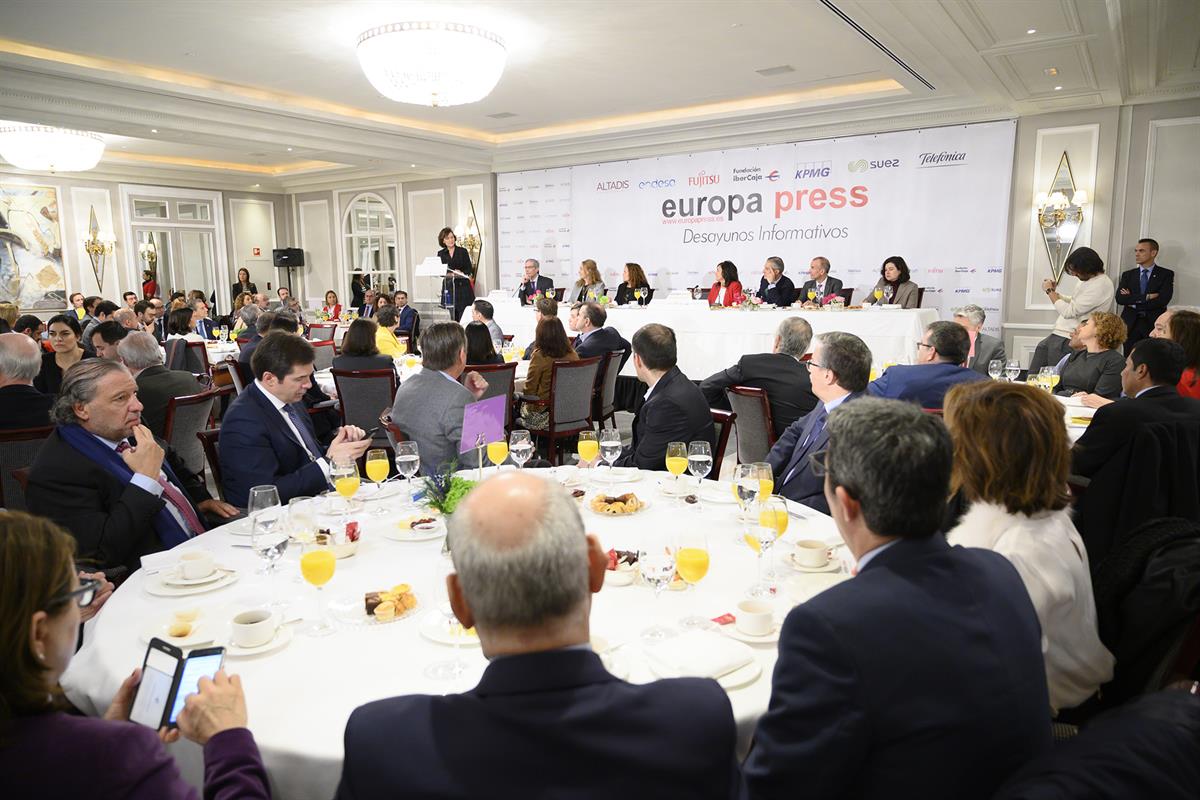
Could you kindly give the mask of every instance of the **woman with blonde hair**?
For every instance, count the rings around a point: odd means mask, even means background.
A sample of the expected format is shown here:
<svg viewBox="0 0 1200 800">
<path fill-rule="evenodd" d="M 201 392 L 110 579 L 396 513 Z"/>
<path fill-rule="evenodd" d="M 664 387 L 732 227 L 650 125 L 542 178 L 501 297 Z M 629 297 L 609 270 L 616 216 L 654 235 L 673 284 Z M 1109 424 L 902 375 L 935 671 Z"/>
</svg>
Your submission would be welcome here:
<svg viewBox="0 0 1200 800">
<path fill-rule="evenodd" d="M 970 508 L 946 537 L 951 544 L 989 549 L 1007 557 L 1023 580 L 1041 625 L 1051 713 L 1081 704 L 1112 678 L 1114 658 L 1099 640 L 1095 604 L 1086 549 L 1072 521 L 1067 486 L 1071 457 L 1061 403 L 1037 388 L 1019 383 L 980 381 L 956 385 L 945 396 L 944 419 L 955 445 L 950 491 L 960 492 Z"/>
<path fill-rule="evenodd" d="M 627 304 L 635 299 L 634 291 L 640 289 L 645 293 L 639 301 L 639 305 L 648 302 L 649 283 L 642 268 L 636 263 L 630 262 L 625 264 L 623 274 L 623 280 L 618 287 L 615 299 L 616 304 L 621 305 Z"/>
<path fill-rule="evenodd" d="M 1103 398 L 1114 399 L 1120 395 L 1122 388 L 1120 376 L 1125 364 L 1125 358 L 1120 349 L 1127 336 L 1125 323 L 1114 313 L 1094 311 L 1081 321 L 1077 333 L 1078 340 L 1084 345 L 1083 349 L 1072 352 L 1059 370 L 1060 380 L 1055 393 L 1062 396 L 1080 397 L 1092 394 Z"/>
<path fill-rule="evenodd" d="M 591 259 L 585 259 L 581 262 L 579 277 L 574 285 L 572 297 L 574 302 L 595 301 L 606 294 L 606 288 L 595 261 Z"/>
</svg>

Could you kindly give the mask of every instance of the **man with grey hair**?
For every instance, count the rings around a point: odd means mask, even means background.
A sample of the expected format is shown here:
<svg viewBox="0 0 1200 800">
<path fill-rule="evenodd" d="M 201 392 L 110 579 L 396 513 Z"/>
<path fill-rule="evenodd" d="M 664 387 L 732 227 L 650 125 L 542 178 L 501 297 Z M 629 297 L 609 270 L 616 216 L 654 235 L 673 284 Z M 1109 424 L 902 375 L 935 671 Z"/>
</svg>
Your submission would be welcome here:
<svg viewBox="0 0 1200 800">
<path fill-rule="evenodd" d="M 477 466 L 478 452 L 473 446 L 460 453 L 460 442 L 466 406 L 482 397 L 488 384 L 478 372 L 471 371 L 460 381 L 466 366 L 466 341 L 463 329 L 456 321 L 432 324 L 421 337 L 422 371 L 404 381 L 395 393 L 392 420 L 418 448 L 423 476 L 438 474 L 444 466 L 456 460 L 461 468 Z"/>
<path fill-rule="evenodd" d="M 530 258 L 524 262 L 524 280 L 518 288 L 517 293 L 522 305 L 527 305 L 535 301 L 537 295 L 552 293 L 554 288 L 553 279 L 540 275 L 540 265 L 538 260 Z"/>
<path fill-rule="evenodd" d="M 988 375 L 988 366 L 993 360 L 1006 361 L 1006 353 L 1003 340 L 984 333 L 981 330 L 986 318 L 986 313 L 983 308 L 976 304 L 968 304 L 953 311 L 953 321 L 963 327 L 968 333 L 970 340 L 970 350 L 965 366 L 983 375 Z"/>
<path fill-rule="evenodd" d="M 237 515 L 237 510 L 208 496 L 202 477 L 178 473 L 165 459 L 167 454 L 140 419 L 142 409 L 134 379 L 123 363 L 102 359 L 85 359 L 68 368 L 51 414 L 57 426 L 43 444 L 29 471 L 26 501 L 30 511 L 55 521 L 77 538 L 79 558 L 96 562 L 101 568 L 123 565 L 134 571 L 143 555 L 173 547 L 207 530 L 201 514 L 208 511 L 222 520 Z"/>
<path fill-rule="evenodd" d="M 809 413 L 817 404 L 808 373 L 801 360 L 808 348 L 812 338 L 812 329 L 809 323 L 801 317 L 790 317 L 781 322 L 776 334 L 772 352 L 742 356 L 736 364 L 705 379 L 699 386 L 711 408 L 731 409 L 726 390 L 733 386 L 745 386 L 762 389 L 767 393 L 774 439 L 782 437 L 787 428 L 800 417 Z"/>
<path fill-rule="evenodd" d="M 803 308 L 819 308 L 831 299 L 842 290 L 843 284 L 840 279 L 829 277 L 831 266 L 829 260 L 822 256 L 816 256 L 810 263 L 809 273 L 811 278 L 801 286 L 801 297 L 804 301 Z M 808 298 L 811 291 L 812 299 Z"/>
<path fill-rule="evenodd" d="M 829 437 L 826 422 L 830 412 L 844 403 L 861 397 L 868 384 L 871 365 L 871 353 L 863 341 L 855 335 L 842 332 L 826 332 L 816 336 L 811 359 L 805 363 L 813 393 L 819 402 L 812 411 L 793 422 L 772 446 L 767 459 L 772 467 L 776 492 L 789 499 L 828 513 L 822 482 L 813 470 L 809 456 L 823 449 Z"/>
<path fill-rule="evenodd" d="M 917 402 L 923 408 L 942 409 L 945 393 L 959 383 L 985 380 L 986 376 L 962 366 L 968 357 L 969 345 L 968 333 L 961 325 L 948 321 L 935 321 L 927 327 L 917 347 L 917 363 L 913 365 L 895 365 L 887 369 L 883 375 L 869 385 L 868 392 L 874 396 Z"/>
<path fill-rule="evenodd" d="M 754 748 L 743 767 L 751 797 L 990 798 L 1013 772 L 1051 747 L 1047 690 L 1040 623 L 1022 580 L 1005 556 L 986 549 L 951 547 L 939 531 L 949 492 L 953 455 L 951 439 L 940 419 L 910 404 L 866 398 L 830 413 L 828 443 L 813 455 L 831 515 L 856 565 L 856 578 L 831 588 L 791 610 L 781 628 L 769 710 L 758 721 Z"/>
<path fill-rule="evenodd" d="M 269 296 L 264 293 L 256 293 L 254 296 L 254 304 L 263 312 L 269 311 L 270 300 Z"/>
<path fill-rule="evenodd" d="M 238 318 L 242 324 L 242 330 L 255 330 L 258 317 L 263 313 L 256 305 L 250 304 L 245 304 L 238 312 Z"/>
<path fill-rule="evenodd" d="M 40 393 L 33 385 L 33 381 L 40 371 L 42 363 L 41 348 L 29 337 L 22 333 L 9 332 L 0 335 L 0 430 L 14 430 L 50 426 L 49 412 L 54 400 L 53 396 Z"/>
<path fill-rule="evenodd" d="M 152 336 L 144 332 L 134 332 L 125 337 L 117 347 L 119 358 L 128 367 L 136 382 L 138 397 L 143 407 L 141 414 L 142 423 L 158 438 L 163 438 L 166 418 L 167 407 L 171 399 L 200 393 L 202 388 L 192 373 L 184 370 L 171 370 L 164 366 L 162 350 Z"/>
<path fill-rule="evenodd" d="M 758 295 L 765 303 L 779 307 L 790 307 L 795 301 L 795 288 L 793 282 L 783 274 L 785 266 L 781 257 L 771 256 L 766 259 L 763 269 L 763 276 L 760 281 Z"/>
<path fill-rule="evenodd" d="M 239 362 L 248 365 L 250 364 L 254 351 L 263 338 L 271 328 L 274 323 L 277 313 L 272 311 L 261 311 L 255 321 L 255 332 L 239 349 Z"/>
<path fill-rule="evenodd" d="M 448 522 L 455 572 L 446 579 L 451 606 L 462 625 L 475 628 L 488 665 L 476 687 L 460 695 L 395 697 L 361 706 L 351 716 L 345 732 L 345 759 L 337 797 L 342 800 L 413 796 L 450 798 L 615 797 L 631 793 L 644 797 L 734 798 L 744 789 L 734 756 L 736 731 L 728 696 L 714 680 L 682 677 L 637 686 L 614 677 L 590 646 L 589 616 L 592 595 L 603 587 L 607 559 L 595 535 L 586 534 L 574 500 L 557 484 L 527 473 L 503 473 L 475 487 Z"/>
<path fill-rule="evenodd" d="M 112 319 L 128 330 L 140 330 L 138 315 L 133 308 L 125 307 L 117 310 L 113 315 Z"/>
</svg>

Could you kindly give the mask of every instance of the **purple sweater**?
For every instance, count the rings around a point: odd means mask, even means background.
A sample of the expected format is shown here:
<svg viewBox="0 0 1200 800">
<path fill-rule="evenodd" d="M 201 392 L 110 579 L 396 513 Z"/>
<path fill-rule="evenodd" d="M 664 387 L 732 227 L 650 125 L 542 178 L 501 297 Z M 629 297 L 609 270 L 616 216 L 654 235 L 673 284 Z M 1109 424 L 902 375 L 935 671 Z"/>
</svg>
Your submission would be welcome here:
<svg viewBox="0 0 1200 800">
<path fill-rule="evenodd" d="M 151 729 L 129 722 L 112 721 L 53 712 L 18 719 L 4 734 L 5 745 L 0 745 L 0 768 L 6 798 L 127 798 L 131 800 L 196 800 L 198 792 L 181 777 L 175 762 Z M 267 777 L 252 735 L 247 729 L 235 729 L 216 734 L 204 747 L 205 777 L 204 800 L 248 800 L 271 797 Z"/>
</svg>

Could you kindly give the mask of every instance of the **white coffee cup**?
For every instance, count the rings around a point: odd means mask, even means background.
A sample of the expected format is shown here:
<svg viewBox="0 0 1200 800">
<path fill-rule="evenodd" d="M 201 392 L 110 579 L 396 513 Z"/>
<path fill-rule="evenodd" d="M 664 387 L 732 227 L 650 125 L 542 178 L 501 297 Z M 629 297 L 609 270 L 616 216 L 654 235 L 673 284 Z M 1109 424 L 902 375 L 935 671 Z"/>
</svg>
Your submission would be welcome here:
<svg viewBox="0 0 1200 800">
<path fill-rule="evenodd" d="M 261 646 L 271 641 L 275 634 L 278 627 L 276 617 L 269 609 L 256 608 L 243 611 L 234 616 L 231 625 L 231 639 L 234 644 L 243 648 L 252 648 Z"/>
<path fill-rule="evenodd" d="M 829 563 L 829 547 L 826 543 L 815 540 L 800 540 L 795 543 L 793 559 L 799 566 L 810 568 L 823 568 Z"/>
<path fill-rule="evenodd" d="M 758 600 L 745 600 L 738 603 L 735 619 L 735 626 L 742 633 L 753 636 L 764 636 L 770 633 L 774 627 L 773 608 L 769 603 Z"/>
<path fill-rule="evenodd" d="M 205 550 L 193 550 L 181 554 L 179 559 L 180 571 L 183 578 L 188 579 L 197 579 L 207 577 L 212 574 L 215 569 L 214 555 Z"/>
</svg>

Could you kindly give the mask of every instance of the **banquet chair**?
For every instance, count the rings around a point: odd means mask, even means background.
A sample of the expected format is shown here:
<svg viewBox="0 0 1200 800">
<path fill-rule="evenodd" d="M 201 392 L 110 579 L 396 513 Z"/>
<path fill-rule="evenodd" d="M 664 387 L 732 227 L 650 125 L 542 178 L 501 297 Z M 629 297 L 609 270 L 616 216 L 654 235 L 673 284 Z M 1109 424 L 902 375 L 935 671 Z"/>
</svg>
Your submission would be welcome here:
<svg viewBox="0 0 1200 800">
<path fill-rule="evenodd" d="M 602 429 L 606 421 L 611 419 L 616 428 L 615 411 L 616 384 L 621 368 L 621 360 L 624 354 L 624 350 L 617 350 L 607 354 L 602 365 L 602 370 L 598 375 L 599 388 L 594 403 L 593 417 Z"/>
<path fill-rule="evenodd" d="M 232 387 L 235 393 L 240 395 L 245 388 L 245 384 L 233 358 L 230 357 L 213 365 L 213 386 L 218 387 Z"/>
<path fill-rule="evenodd" d="M 209 429 L 196 432 L 196 437 L 200 442 L 206 463 L 213 482 L 217 490 L 219 499 L 224 500 L 223 486 L 218 447 L 219 443 L 219 429 Z"/>
<path fill-rule="evenodd" d="M 731 431 L 737 419 L 737 413 L 716 409 L 710 409 L 712 419 L 717 435 L 716 447 L 713 456 L 713 465 L 709 474 L 713 480 L 719 480 L 721 468 Z"/>
<path fill-rule="evenodd" d="M 558 464 L 558 448 L 561 441 L 575 436 L 582 431 L 592 429 L 592 401 L 596 375 L 599 368 L 600 356 L 573 361 L 555 361 L 552 367 L 551 386 L 547 397 L 539 399 L 528 395 L 522 396 L 528 406 L 549 411 L 549 418 L 545 429 L 528 429 L 534 438 L 547 440 L 549 460 L 553 466 Z"/>
<path fill-rule="evenodd" d="M 358 426 L 366 432 L 374 428 L 381 412 L 392 408 L 397 388 L 397 379 L 394 369 L 372 370 L 350 370 L 332 369 L 331 373 L 338 394 L 337 403 L 341 413 L 343 424 Z M 375 445 L 382 446 L 386 441 L 386 434 L 378 431 L 373 438 Z"/>
<path fill-rule="evenodd" d="M 745 386 L 733 386 L 726 389 L 726 394 L 731 409 L 737 416 L 737 455 L 738 463 L 752 463 L 765 461 L 776 439 L 768 395 L 765 389 Z"/>
<path fill-rule="evenodd" d="M 211 375 L 211 368 L 205 343 L 201 342 L 186 342 L 186 349 L 184 355 L 184 369 L 198 375 Z"/>
<path fill-rule="evenodd" d="M 841 296 L 845 305 L 847 306 L 851 305 L 854 289 L 852 288 L 840 290 L 837 294 Z"/>
<path fill-rule="evenodd" d="M 408 441 L 408 437 L 404 433 L 392 420 L 392 413 L 390 409 L 380 414 L 379 419 L 380 424 L 385 431 L 389 445 L 394 455 L 396 449 L 396 445 L 401 442 Z"/>
<path fill-rule="evenodd" d="M 168 339 L 163 345 L 164 351 L 164 366 L 171 370 L 182 370 L 191 371 L 188 365 L 189 361 L 187 355 L 187 342 L 183 339 Z"/>
<path fill-rule="evenodd" d="M 333 360 L 335 356 L 335 349 L 333 339 L 328 339 L 312 342 L 315 357 L 314 364 L 314 370 L 319 371 L 332 368 Z"/>
<path fill-rule="evenodd" d="M 0 431 L 0 506 L 9 510 L 25 510 L 24 491 L 20 489 L 13 479 L 5 479 L 5 475 L 11 476 L 13 470 L 30 467 L 43 443 L 54 430 L 55 426 L 41 427 Z"/>
<path fill-rule="evenodd" d="M 564 302 L 565 291 L 565 287 L 554 288 L 554 296 L 556 301 L 560 303 Z"/>
<path fill-rule="evenodd" d="M 312 323 L 309 327 L 309 338 L 312 343 L 323 342 L 332 342 L 337 328 L 337 323 Z"/>
<path fill-rule="evenodd" d="M 925 287 L 918 287 L 917 292 L 918 290 L 917 301 L 918 299 L 917 308 L 923 307 L 923 299 L 925 292 Z"/>
<path fill-rule="evenodd" d="M 214 405 L 219 393 L 212 391 L 204 391 L 196 394 L 172 398 L 168 401 L 162 437 L 175 452 L 183 465 L 192 473 L 202 473 L 204 468 L 204 452 L 195 435 L 209 426 Z"/>
<path fill-rule="evenodd" d="M 511 430 L 513 419 L 513 408 L 515 393 L 515 377 L 518 364 L 513 362 L 503 364 L 477 365 L 468 365 L 460 378 L 460 383 L 469 371 L 476 371 L 488 382 L 488 387 L 479 400 L 499 396 L 506 397 L 505 414 L 505 430 Z"/>
</svg>

